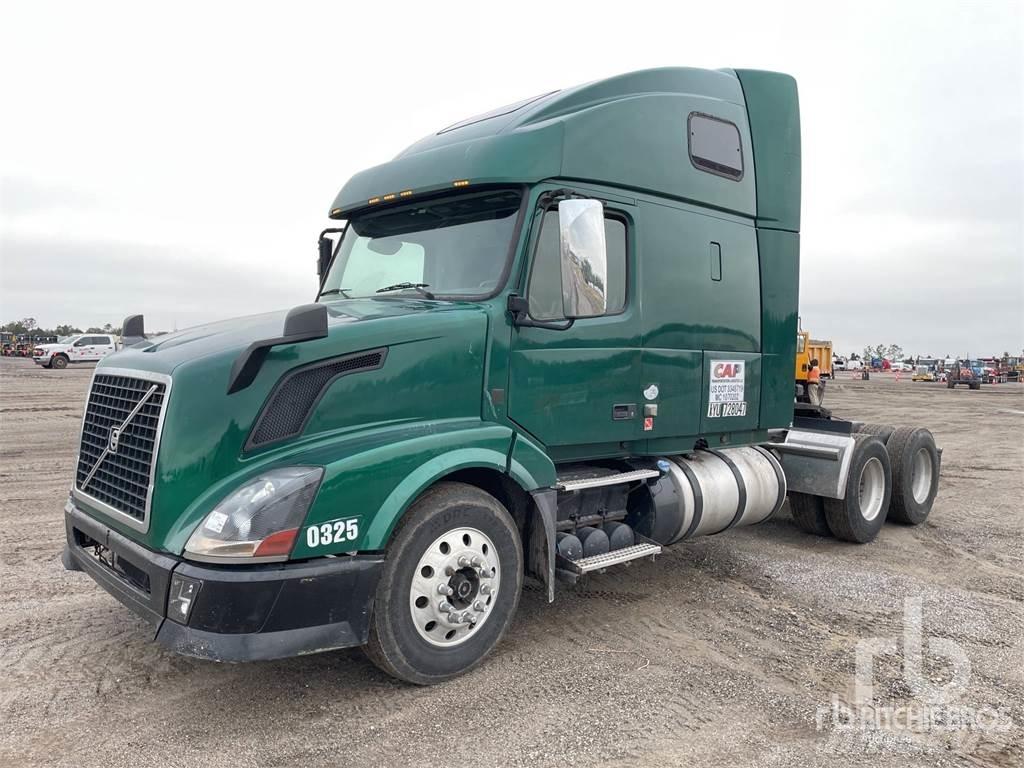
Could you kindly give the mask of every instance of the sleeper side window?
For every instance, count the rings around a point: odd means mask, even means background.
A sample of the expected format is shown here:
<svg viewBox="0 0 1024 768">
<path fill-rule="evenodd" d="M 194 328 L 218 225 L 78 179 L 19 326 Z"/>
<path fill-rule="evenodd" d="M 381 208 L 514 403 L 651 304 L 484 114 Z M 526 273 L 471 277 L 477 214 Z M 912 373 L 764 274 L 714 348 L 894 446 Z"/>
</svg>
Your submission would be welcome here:
<svg viewBox="0 0 1024 768">
<path fill-rule="evenodd" d="M 539 234 L 528 289 L 530 317 L 536 320 L 557 321 L 565 319 L 562 309 L 559 216 L 557 209 L 552 208 L 545 212 Z M 605 216 L 605 230 L 607 254 L 607 304 L 606 315 L 620 314 L 624 309 L 626 301 L 627 266 L 626 224 L 621 218 Z"/>
<path fill-rule="evenodd" d="M 691 113 L 688 120 L 688 145 L 691 162 L 698 169 L 736 181 L 743 177 L 743 161 L 741 140 L 739 130 L 734 123 L 708 115 L 697 113 Z"/>
</svg>

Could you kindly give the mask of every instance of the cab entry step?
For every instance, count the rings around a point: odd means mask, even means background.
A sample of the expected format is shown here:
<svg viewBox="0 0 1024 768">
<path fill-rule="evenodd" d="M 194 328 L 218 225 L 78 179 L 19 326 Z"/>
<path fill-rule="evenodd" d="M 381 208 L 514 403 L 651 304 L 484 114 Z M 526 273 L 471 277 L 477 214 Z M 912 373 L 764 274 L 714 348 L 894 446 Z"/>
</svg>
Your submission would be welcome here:
<svg viewBox="0 0 1024 768">
<path fill-rule="evenodd" d="M 641 480 L 660 477 L 659 470 L 635 470 L 631 471 L 587 478 L 558 480 L 554 487 L 557 491 L 570 492 L 599 487 L 623 484 Z"/>
<path fill-rule="evenodd" d="M 653 557 L 662 552 L 662 546 L 648 541 L 605 553 L 575 560 L 569 560 L 565 558 L 559 558 L 559 567 L 580 574 L 603 570 L 610 567 L 645 557 Z"/>
</svg>

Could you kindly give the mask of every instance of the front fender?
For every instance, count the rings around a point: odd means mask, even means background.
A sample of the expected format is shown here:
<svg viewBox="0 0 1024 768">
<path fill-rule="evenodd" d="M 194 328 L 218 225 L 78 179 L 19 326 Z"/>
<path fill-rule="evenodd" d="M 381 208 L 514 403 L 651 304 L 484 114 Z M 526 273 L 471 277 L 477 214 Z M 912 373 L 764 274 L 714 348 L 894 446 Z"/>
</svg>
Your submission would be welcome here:
<svg viewBox="0 0 1024 768">
<path fill-rule="evenodd" d="M 525 465 L 510 461 L 515 432 L 508 427 L 476 420 L 454 420 L 446 422 L 411 425 L 391 439 L 325 463 L 324 479 L 292 554 L 293 560 L 351 551 L 384 550 L 394 528 L 411 503 L 428 487 L 445 476 L 462 469 L 483 468 L 508 473 L 525 491 L 535 490 L 544 479 L 535 477 Z M 312 547 L 305 533 L 308 528 L 328 522 L 355 518 L 359 534 L 354 540 Z"/>
</svg>

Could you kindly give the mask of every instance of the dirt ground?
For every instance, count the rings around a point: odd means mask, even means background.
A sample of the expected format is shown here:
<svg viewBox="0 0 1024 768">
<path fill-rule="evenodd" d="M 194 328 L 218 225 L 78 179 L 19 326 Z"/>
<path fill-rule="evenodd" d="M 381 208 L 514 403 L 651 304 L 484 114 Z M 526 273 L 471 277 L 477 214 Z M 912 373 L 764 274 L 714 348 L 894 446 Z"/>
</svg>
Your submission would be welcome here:
<svg viewBox="0 0 1024 768">
<path fill-rule="evenodd" d="M 985 386 L 979 392 L 877 376 L 868 382 L 845 380 L 830 385 L 825 402 L 850 419 L 928 425 L 944 451 L 940 495 L 928 523 L 915 529 L 888 524 L 874 544 L 857 546 L 805 535 L 795 528 L 786 509 L 768 523 L 682 544 L 651 562 L 594 577 L 548 604 L 538 588 L 527 588 L 510 634 L 480 670 L 448 684 L 425 689 L 399 684 L 380 673 L 356 650 L 250 665 L 222 665 L 177 657 L 147 641 L 146 626 L 81 573 L 65 573 L 57 559 L 63 542 L 62 508 L 71 479 L 82 409 L 91 370 L 43 371 L 28 361 L 1 359 L 0 381 L 0 765 L 122 766 L 451 765 L 491 766 L 682 765 L 758 766 L 877 765 L 1021 765 L 1024 761 L 1024 510 L 1024 385 Z M 946 720 L 907 729 L 854 727 L 831 702 L 852 701 L 857 643 L 872 638 L 893 638 L 900 652 L 880 655 L 874 661 L 874 706 L 919 709 L 929 702 L 914 688 L 914 670 L 946 689 Z"/>
</svg>

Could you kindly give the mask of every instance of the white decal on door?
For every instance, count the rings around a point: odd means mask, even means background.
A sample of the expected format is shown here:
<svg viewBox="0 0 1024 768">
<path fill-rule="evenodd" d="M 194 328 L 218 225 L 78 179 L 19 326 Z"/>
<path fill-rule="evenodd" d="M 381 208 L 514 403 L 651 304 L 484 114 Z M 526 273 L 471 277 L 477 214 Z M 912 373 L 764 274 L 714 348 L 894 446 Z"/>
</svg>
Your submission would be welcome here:
<svg viewBox="0 0 1024 768">
<path fill-rule="evenodd" d="M 712 418 L 738 416 L 746 416 L 745 385 L 745 361 L 719 361 L 711 360 L 708 401 L 709 405 L 707 417 Z"/>
</svg>

